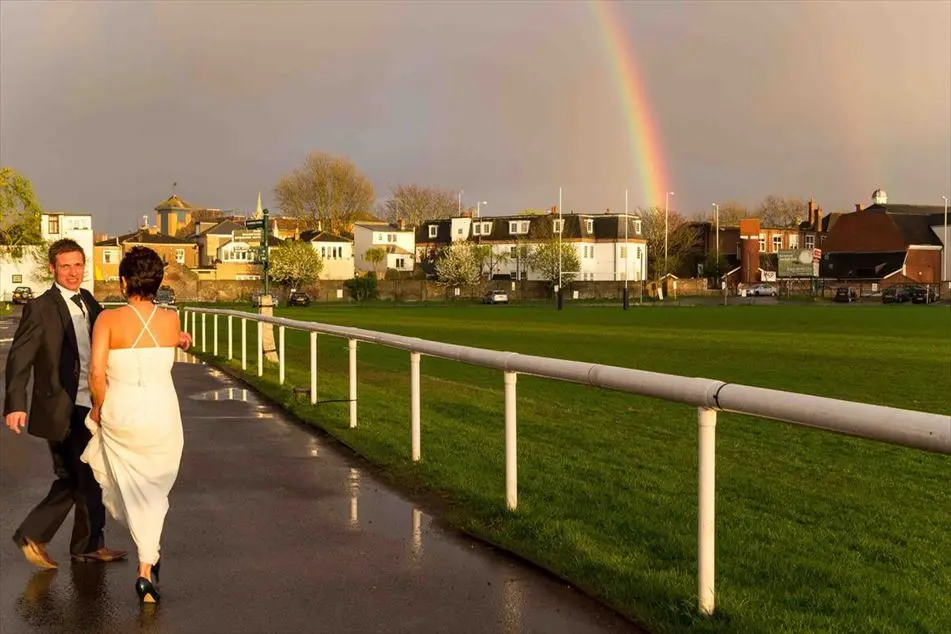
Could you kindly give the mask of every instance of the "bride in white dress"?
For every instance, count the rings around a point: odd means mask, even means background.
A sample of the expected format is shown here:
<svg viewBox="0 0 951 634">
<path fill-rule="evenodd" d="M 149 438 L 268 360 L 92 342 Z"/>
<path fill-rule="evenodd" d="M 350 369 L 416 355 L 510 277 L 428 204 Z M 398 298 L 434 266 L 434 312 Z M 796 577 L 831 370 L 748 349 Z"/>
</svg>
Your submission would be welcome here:
<svg viewBox="0 0 951 634">
<path fill-rule="evenodd" d="M 178 400 L 171 373 L 180 339 L 179 321 L 176 311 L 160 309 L 152 302 L 162 282 L 164 269 L 161 258 L 151 249 L 136 246 L 124 257 L 119 267 L 120 283 L 129 305 L 103 312 L 96 321 L 93 333 L 90 369 L 90 388 L 93 404 L 87 423 L 93 436 L 81 458 L 89 464 L 102 489 L 103 503 L 112 516 L 128 526 L 137 547 L 139 561 L 135 589 L 142 603 L 154 603 L 160 599 L 151 578 L 158 582 L 161 533 L 169 506 L 168 495 L 178 474 L 183 448 L 183 432 Z"/>
</svg>

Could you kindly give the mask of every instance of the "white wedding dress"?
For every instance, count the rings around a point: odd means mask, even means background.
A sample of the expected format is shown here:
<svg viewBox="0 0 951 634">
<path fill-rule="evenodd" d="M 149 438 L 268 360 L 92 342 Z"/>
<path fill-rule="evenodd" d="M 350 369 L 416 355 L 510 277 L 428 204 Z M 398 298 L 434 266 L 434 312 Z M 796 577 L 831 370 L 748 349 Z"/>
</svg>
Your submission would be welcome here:
<svg viewBox="0 0 951 634">
<path fill-rule="evenodd" d="M 149 326 L 157 306 L 147 320 L 132 306 L 142 323 L 142 329 L 131 348 L 118 348 L 109 350 L 106 370 L 107 388 L 98 425 L 89 419 L 85 422 L 93 435 L 81 457 L 91 468 L 102 489 L 103 503 L 113 517 L 128 526 L 137 547 L 139 563 L 158 562 L 162 529 L 169 506 L 168 495 L 178 475 L 183 449 L 183 432 L 178 399 L 171 375 L 177 347 L 160 347 Z M 154 346 L 137 347 L 145 334 L 151 337 Z"/>
</svg>

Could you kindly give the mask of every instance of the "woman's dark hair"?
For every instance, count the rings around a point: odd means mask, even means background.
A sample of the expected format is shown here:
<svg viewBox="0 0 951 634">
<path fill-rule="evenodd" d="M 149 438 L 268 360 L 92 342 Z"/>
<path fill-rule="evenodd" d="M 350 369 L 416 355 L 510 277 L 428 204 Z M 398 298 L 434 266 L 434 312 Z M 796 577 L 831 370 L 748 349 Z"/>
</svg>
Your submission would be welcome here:
<svg viewBox="0 0 951 634">
<path fill-rule="evenodd" d="M 129 250 L 119 264 L 119 276 L 125 279 L 127 297 L 137 296 L 145 300 L 153 300 L 160 287 L 164 277 L 164 265 L 160 256 L 150 248 L 138 246 Z"/>
</svg>

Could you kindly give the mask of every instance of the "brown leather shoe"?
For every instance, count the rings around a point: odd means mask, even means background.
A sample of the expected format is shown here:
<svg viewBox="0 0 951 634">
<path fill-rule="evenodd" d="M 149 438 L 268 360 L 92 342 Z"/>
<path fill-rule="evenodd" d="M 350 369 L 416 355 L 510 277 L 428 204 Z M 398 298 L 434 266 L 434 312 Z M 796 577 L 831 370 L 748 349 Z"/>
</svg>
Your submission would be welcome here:
<svg viewBox="0 0 951 634">
<path fill-rule="evenodd" d="M 25 537 L 20 548 L 28 562 L 42 569 L 50 570 L 58 568 L 58 563 L 52 559 L 46 551 L 45 545 L 37 543 Z"/>
<path fill-rule="evenodd" d="M 93 552 L 80 554 L 71 556 L 75 561 L 108 563 L 125 559 L 127 555 L 127 551 L 108 548 L 104 547 Z"/>
</svg>

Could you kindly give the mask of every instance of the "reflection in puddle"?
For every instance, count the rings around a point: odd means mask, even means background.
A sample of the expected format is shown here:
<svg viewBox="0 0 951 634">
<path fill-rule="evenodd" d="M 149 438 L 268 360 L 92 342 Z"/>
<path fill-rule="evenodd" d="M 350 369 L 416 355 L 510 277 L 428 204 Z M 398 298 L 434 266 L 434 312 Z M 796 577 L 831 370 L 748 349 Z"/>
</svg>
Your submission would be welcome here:
<svg viewBox="0 0 951 634">
<path fill-rule="evenodd" d="M 418 508 L 412 508 L 412 537 L 411 544 L 412 560 L 416 567 L 421 566 L 423 552 L 422 543 L 421 520 L 422 513 Z"/>
<path fill-rule="evenodd" d="M 354 529 L 359 529 L 358 503 L 359 483 L 360 474 L 358 470 L 351 467 L 349 471 L 350 505 L 350 527 Z"/>
<path fill-rule="evenodd" d="M 222 389 L 204 392 L 192 395 L 191 398 L 196 400 L 219 401 L 235 401 L 253 403 L 257 403 L 260 401 L 253 392 L 245 388 L 238 388 L 232 387 Z"/>
<path fill-rule="evenodd" d="M 509 578 L 504 581 L 502 585 L 502 595 L 500 605 L 500 621 L 506 634 L 514 634 L 523 632 L 522 615 L 522 611 L 524 603 L 521 580 L 516 578 Z"/>
</svg>

